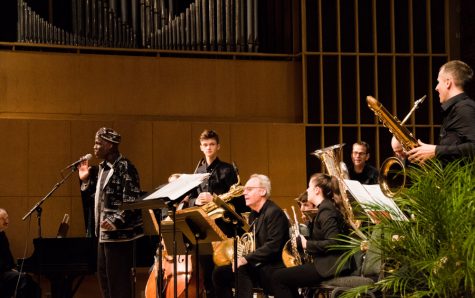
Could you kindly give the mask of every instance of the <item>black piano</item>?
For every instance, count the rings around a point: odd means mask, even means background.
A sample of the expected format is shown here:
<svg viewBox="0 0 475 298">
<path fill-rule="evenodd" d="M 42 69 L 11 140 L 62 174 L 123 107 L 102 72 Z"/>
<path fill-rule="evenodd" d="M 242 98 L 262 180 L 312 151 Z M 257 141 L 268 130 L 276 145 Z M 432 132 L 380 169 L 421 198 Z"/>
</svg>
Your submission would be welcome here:
<svg viewBox="0 0 475 298">
<path fill-rule="evenodd" d="M 96 262 L 97 256 L 96 239 L 92 238 L 37 238 L 33 240 L 34 247 L 34 251 L 31 257 L 18 260 L 18 266 L 25 272 L 33 273 L 48 278 L 51 284 L 51 294 L 53 298 L 63 298 L 72 297 L 80 285 L 85 276 L 96 272 Z"/>
<path fill-rule="evenodd" d="M 68 298 L 73 297 L 85 276 L 96 273 L 97 249 L 96 238 L 37 238 L 33 240 L 34 247 L 34 251 L 31 257 L 17 260 L 19 268 L 23 263 L 23 271 L 43 276 L 49 279 L 51 286 L 51 294 L 52 298 Z M 154 257 L 158 241 L 158 236 L 145 236 L 136 240 L 136 267 L 148 267 L 152 265 L 154 261 Z"/>
</svg>

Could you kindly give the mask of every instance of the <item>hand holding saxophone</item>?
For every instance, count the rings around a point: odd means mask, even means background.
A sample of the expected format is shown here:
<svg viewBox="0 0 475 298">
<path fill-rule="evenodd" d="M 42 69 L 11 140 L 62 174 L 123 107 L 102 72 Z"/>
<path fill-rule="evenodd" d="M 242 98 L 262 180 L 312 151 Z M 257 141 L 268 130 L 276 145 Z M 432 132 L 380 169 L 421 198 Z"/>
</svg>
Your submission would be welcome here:
<svg viewBox="0 0 475 298">
<path fill-rule="evenodd" d="M 201 192 L 198 196 L 194 204 L 199 206 L 204 205 L 213 201 L 213 197 L 211 193 L 207 192 Z"/>
<path fill-rule="evenodd" d="M 299 235 L 302 246 L 303 249 L 305 250 L 307 246 L 307 240 L 303 235 Z"/>
<path fill-rule="evenodd" d="M 436 145 L 428 144 L 423 143 L 422 141 L 418 140 L 418 142 L 419 146 L 412 149 L 408 152 L 407 151 L 409 161 L 413 162 L 414 163 L 424 164 L 427 160 L 434 158 L 436 155 Z"/>
</svg>

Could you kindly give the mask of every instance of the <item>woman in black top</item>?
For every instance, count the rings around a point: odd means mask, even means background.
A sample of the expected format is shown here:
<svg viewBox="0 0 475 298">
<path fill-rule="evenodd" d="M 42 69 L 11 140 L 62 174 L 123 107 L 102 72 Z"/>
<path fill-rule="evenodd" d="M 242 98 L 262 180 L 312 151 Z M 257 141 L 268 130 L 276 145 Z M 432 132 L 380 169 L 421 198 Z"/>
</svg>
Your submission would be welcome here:
<svg viewBox="0 0 475 298">
<path fill-rule="evenodd" d="M 312 286 L 318 286 L 322 281 L 333 278 L 337 274 L 338 260 L 343 251 L 329 250 L 330 246 L 339 243 L 335 238 L 341 234 L 349 234 L 349 229 L 340 208 L 334 199 L 334 192 L 337 192 L 336 179 L 326 174 L 316 173 L 310 179 L 307 190 L 308 196 L 308 201 L 312 202 L 318 209 L 317 213 L 310 226 L 310 237 L 308 240 L 301 236 L 300 237 L 304 250 L 312 257 L 314 263 L 309 263 L 276 271 L 273 276 L 274 281 L 282 286 L 278 287 L 284 289 L 275 294 L 275 298 L 286 297 L 299 297 L 297 289 Z M 339 273 L 343 275 L 350 271 L 350 264 L 345 264 Z"/>
</svg>

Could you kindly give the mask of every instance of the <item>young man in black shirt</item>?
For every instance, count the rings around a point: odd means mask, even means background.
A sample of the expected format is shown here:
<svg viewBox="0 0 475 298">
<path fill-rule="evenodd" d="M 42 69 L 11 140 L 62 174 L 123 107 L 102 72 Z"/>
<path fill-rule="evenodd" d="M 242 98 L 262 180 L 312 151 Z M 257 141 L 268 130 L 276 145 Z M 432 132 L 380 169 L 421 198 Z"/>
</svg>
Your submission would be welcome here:
<svg viewBox="0 0 475 298">
<path fill-rule="evenodd" d="M 206 129 L 200 134 L 200 150 L 203 152 L 204 156 L 199 162 L 194 172 L 195 174 L 202 173 L 210 173 L 209 178 L 204 181 L 196 190 L 190 194 L 189 206 L 201 206 L 205 205 L 213 200 L 213 195 L 220 195 L 228 192 L 230 188 L 233 184 L 237 183 L 238 179 L 236 170 L 234 166 L 219 159 L 218 154 L 220 147 L 220 141 L 219 136 L 215 131 Z M 211 277 L 212 272 L 214 268 L 214 263 L 211 255 L 200 255 L 199 262 L 204 273 L 204 284 L 206 291 L 208 297 L 214 297 L 214 289 Z M 239 214 L 250 210 L 246 206 L 244 198 L 241 196 L 232 199 L 229 203 L 233 205 L 235 210 Z M 233 227 L 219 218 L 215 222 L 228 237 L 234 236 Z"/>
<path fill-rule="evenodd" d="M 465 63 L 459 60 L 454 60 L 448 62 L 441 67 L 437 79 L 438 83 L 435 89 L 438 93 L 442 109 L 443 117 L 439 138 L 439 145 L 425 144 L 419 140 L 419 146 L 413 149 L 408 152 L 410 162 L 423 163 L 427 160 L 436 157 L 444 162 L 448 162 L 467 157 L 473 157 L 475 154 L 475 101 L 470 98 L 464 91 L 465 86 L 473 79 L 473 71 L 471 67 Z"/>
</svg>

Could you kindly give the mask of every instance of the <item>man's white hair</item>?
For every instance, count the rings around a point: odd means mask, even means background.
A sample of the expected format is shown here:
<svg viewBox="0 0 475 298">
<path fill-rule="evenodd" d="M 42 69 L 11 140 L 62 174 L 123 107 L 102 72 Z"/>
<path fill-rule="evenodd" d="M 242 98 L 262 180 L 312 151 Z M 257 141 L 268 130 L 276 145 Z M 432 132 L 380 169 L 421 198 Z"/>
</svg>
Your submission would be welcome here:
<svg viewBox="0 0 475 298">
<path fill-rule="evenodd" d="M 271 182 L 268 176 L 261 174 L 252 174 L 250 177 L 250 179 L 255 178 L 257 178 L 259 182 L 259 186 L 263 187 L 266 189 L 266 193 L 265 197 L 268 198 L 270 198 L 271 192 Z"/>
</svg>

